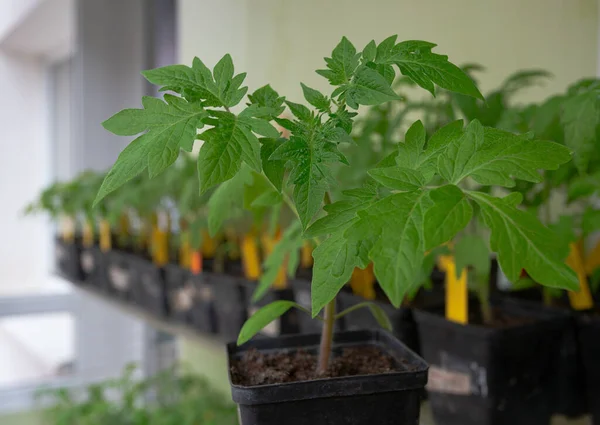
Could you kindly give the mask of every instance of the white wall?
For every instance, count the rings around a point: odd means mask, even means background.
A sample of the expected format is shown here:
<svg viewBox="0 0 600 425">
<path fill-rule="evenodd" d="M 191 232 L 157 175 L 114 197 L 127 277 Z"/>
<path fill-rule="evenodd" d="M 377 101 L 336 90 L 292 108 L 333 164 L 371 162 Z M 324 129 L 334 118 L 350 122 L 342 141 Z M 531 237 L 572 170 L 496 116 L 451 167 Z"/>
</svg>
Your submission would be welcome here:
<svg viewBox="0 0 600 425">
<path fill-rule="evenodd" d="M 188 64 L 195 54 L 213 65 L 224 52 L 232 53 L 235 63 L 240 63 L 249 74 L 251 90 L 268 81 L 293 100 L 301 97 L 300 81 L 316 87 L 325 87 L 326 81 L 313 72 L 323 66 L 323 57 L 329 54 L 342 35 L 347 35 L 360 50 L 372 38 L 379 40 L 396 33 L 400 39 L 422 39 L 437 43 L 439 52 L 449 55 L 455 63 L 478 62 L 489 69 L 480 79 L 484 91 L 492 88 L 506 76 L 517 69 L 532 67 L 548 69 L 555 74 L 554 80 L 544 89 L 533 89 L 526 97 L 535 99 L 562 89 L 570 82 L 583 76 L 595 76 L 598 55 L 598 5 L 596 0 L 456 0 L 450 1 L 428 0 L 378 0 L 362 1 L 334 0 L 255 0 L 214 2 L 206 0 L 180 0 L 180 60 Z"/>
<path fill-rule="evenodd" d="M 0 103 L 0 126 L 2 130 L 0 164 L 0 234 L 4 243 L 0 243 L 0 295 L 17 292 L 21 292 L 38 287 L 47 280 L 50 248 L 48 226 L 45 218 L 39 217 L 24 220 L 22 213 L 24 206 L 36 197 L 41 190 L 50 182 L 49 140 L 47 119 L 45 73 L 41 62 L 34 58 L 15 57 L 0 51 L 0 92 L 6 101 Z"/>
</svg>

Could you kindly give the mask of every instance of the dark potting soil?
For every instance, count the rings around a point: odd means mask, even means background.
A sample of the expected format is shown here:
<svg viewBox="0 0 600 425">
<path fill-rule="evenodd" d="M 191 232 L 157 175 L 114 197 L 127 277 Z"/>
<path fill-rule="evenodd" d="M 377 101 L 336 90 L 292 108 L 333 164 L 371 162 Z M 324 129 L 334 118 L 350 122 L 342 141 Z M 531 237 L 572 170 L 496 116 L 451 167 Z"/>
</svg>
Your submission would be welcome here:
<svg viewBox="0 0 600 425">
<path fill-rule="evenodd" d="M 484 323 L 479 309 L 471 309 L 469 312 L 469 324 L 482 326 L 490 328 L 497 329 L 520 326 L 533 323 L 537 321 L 535 318 L 531 317 L 512 314 L 506 312 L 502 309 L 497 307 L 492 308 L 493 314 L 493 321 L 490 323 Z"/>
<path fill-rule="evenodd" d="M 390 356 L 384 353 L 378 348 L 370 346 L 358 346 L 343 349 L 339 354 L 332 358 L 326 375 L 320 375 L 316 374 L 317 362 L 317 356 L 302 349 L 294 352 L 262 353 L 254 349 L 247 350 L 240 359 L 234 362 L 231 368 L 232 383 L 236 385 L 249 386 L 268 385 L 329 378 L 388 373 L 392 372 L 407 371 L 411 369 L 407 364 L 399 364 Z"/>
</svg>

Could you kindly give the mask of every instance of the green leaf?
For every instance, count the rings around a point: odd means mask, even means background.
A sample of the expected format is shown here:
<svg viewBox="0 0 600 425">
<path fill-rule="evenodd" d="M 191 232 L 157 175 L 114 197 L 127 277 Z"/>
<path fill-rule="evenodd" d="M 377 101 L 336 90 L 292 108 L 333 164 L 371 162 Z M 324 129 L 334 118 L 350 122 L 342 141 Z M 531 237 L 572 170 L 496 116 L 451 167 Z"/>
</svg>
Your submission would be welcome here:
<svg viewBox="0 0 600 425">
<path fill-rule="evenodd" d="M 286 229 L 281 238 L 274 246 L 270 254 L 266 259 L 263 264 L 264 271 L 254 292 L 252 299 L 255 302 L 261 299 L 271 287 L 277 277 L 280 269 L 286 258 L 293 252 L 297 252 L 302 247 L 301 227 L 299 222 L 295 221 Z"/>
<path fill-rule="evenodd" d="M 369 171 L 368 174 L 384 186 L 394 190 L 411 191 L 416 190 L 424 186 L 427 182 L 423 174 L 418 171 L 407 168 L 397 167 L 387 167 L 383 168 L 376 168 Z"/>
<path fill-rule="evenodd" d="M 154 84 L 161 86 L 163 91 L 172 90 L 191 100 L 197 100 L 202 99 L 205 106 L 221 106 L 232 107 L 238 104 L 246 94 L 248 87 L 241 87 L 246 75 L 245 73 L 234 76 L 234 69 L 231 57 L 228 53 L 217 64 L 212 73 L 199 58 L 195 58 L 191 68 L 183 65 L 173 65 L 142 72 L 147 80 Z"/>
<path fill-rule="evenodd" d="M 355 48 L 349 40 L 344 36 L 340 42 L 333 51 L 331 58 L 325 58 L 328 70 L 317 70 L 316 72 L 329 80 L 330 84 L 335 86 L 347 83 L 350 79 L 358 65 L 360 54 L 357 54 Z"/>
<path fill-rule="evenodd" d="M 250 208 L 263 207 L 271 207 L 280 204 L 282 201 L 282 195 L 274 190 L 268 190 L 256 197 L 251 203 Z"/>
<path fill-rule="evenodd" d="M 327 215 L 315 221 L 304 233 L 304 238 L 311 238 L 323 235 L 327 235 L 344 229 L 356 216 L 357 211 L 367 208 L 376 199 L 376 193 L 365 192 L 365 197 L 355 199 L 351 201 L 347 200 L 338 201 L 334 203 L 324 206 Z"/>
<path fill-rule="evenodd" d="M 457 120 L 442 127 L 433 134 L 427 142 L 425 149 L 419 156 L 419 160 L 416 166 L 424 175 L 428 181 L 431 179 L 438 170 L 437 166 L 438 158 L 446 149 L 448 145 L 451 142 L 462 135 L 464 122 L 461 120 Z"/>
<path fill-rule="evenodd" d="M 301 121 L 306 122 L 310 121 L 312 118 L 312 114 L 310 110 L 305 106 L 301 104 L 296 103 L 289 101 L 285 101 L 286 105 L 289 107 L 292 114 L 296 117 Z"/>
<path fill-rule="evenodd" d="M 565 144 L 574 151 L 574 160 L 579 171 L 583 173 L 587 171 L 589 161 L 594 153 L 598 149 L 596 131 L 600 123 L 600 112 L 599 91 L 590 91 L 577 95 L 566 100 L 563 105 L 563 113 L 561 121 L 564 127 L 565 137 Z"/>
<path fill-rule="evenodd" d="M 352 81 L 346 88 L 346 98 L 348 105 L 355 108 L 359 105 L 378 105 L 389 101 L 401 99 L 392 89 L 389 82 L 375 70 L 363 65 L 358 67 Z"/>
<path fill-rule="evenodd" d="M 236 117 L 233 113 L 222 111 L 210 112 L 218 118 L 218 122 L 216 126 L 198 135 L 199 138 L 205 141 L 200 150 L 198 157 L 198 170 L 200 182 L 200 188 L 202 193 L 214 186 L 230 179 L 239 171 L 242 163 L 246 163 L 256 171 L 261 171 L 260 150 L 260 143 L 257 138 L 252 132 L 252 128 L 248 116 Z"/>
<path fill-rule="evenodd" d="M 281 192 L 282 188 L 285 171 L 285 160 L 272 160 L 270 158 L 273 153 L 282 143 L 284 139 L 273 139 L 263 138 L 259 139 L 261 146 L 260 154 L 262 162 L 262 166 L 264 173 L 278 191 Z"/>
<path fill-rule="evenodd" d="M 426 181 L 429 182 L 437 171 L 437 162 L 439 157 L 444 151 L 450 142 L 463 135 L 463 122 L 459 120 L 451 123 L 441 128 L 426 142 L 426 134 L 425 129 L 421 121 L 415 122 L 406 133 L 405 142 L 398 144 L 397 151 L 392 153 L 377 165 L 378 169 L 387 166 L 391 166 L 395 163 L 401 167 L 417 170 L 422 173 Z"/>
<path fill-rule="evenodd" d="M 251 180 L 246 182 L 243 193 L 243 205 L 244 209 L 249 210 L 256 209 L 264 209 L 264 205 L 260 208 L 259 205 L 254 202 L 263 195 L 273 194 L 271 195 L 282 196 L 272 188 L 270 183 L 264 175 L 253 171 Z M 240 194 L 236 195 L 240 197 Z"/>
<path fill-rule="evenodd" d="M 261 107 L 266 114 L 266 117 L 270 118 L 274 118 L 280 115 L 285 109 L 284 102 L 286 97 L 280 97 L 278 93 L 268 85 L 266 85 L 256 90 L 253 94 L 248 95 L 248 97 L 252 103 Z"/>
<path fill-rule="evenodd" d="M 420 283 L 418 278 L 420 274 L 425 252 L 424 244 L 423 219 L 430 202 L 427 196 L 427 191 L 416 191 L 391 195 L 375 203 L 369 208 L 359 213 L 359 219 L 346 230 L 345 236 L 349 241 L 374 240 L 373 248 L 369 252 L 369 258 L 374 262 L 374 271 L 378 281 L 394 306 L 399 307 L 404 297 L 412 288 Z"/>
<path fill-rule="evenodd" d="M 595 232 L 600 230 L 600 211 L 592 207 L 587 207 L 583 213 L 582 218 L 582 226 L 583 236 L 586 237 Z"/>
<path fill-rule="evenodd" d="M 377 46 L 374 40 L 372 40 L 367 44 L 363 50 L 362 55 L 363 61 L 366 62 L 370 62 L 374 61 L 376 56 L 377 50 Z"/>
<path fill-rule="evenodd" d="M 367 305 L 371 313 L 381 327 L 389 332 L 393 332 L 393 327 L 391 322 L 388 316 L 381 306 L 370 301 Z"/>
<path fill-rule="evenodd" d="M 388 331 L 393 332 L 393 327 L 391 321 L 382 307 L 376 303 L 372 302 L 362 302 L 347 309 L 341 312 L 336 315 L 336 320 L 358 309 L 364 308 L 368 308 L 373 316 L 381 327 Z"/>
<path fill-rule="evenodd" d="M 573 178 L 568 185 L 568 201 L 571 202 L 583 198 L 587 198 L 592 196 L 600 191 L 600 172 L 589 175 L 580 175 Z"/>
<path fill-rule="evenodd" d="M 221 228 L 224 221 L 231 217 L 243 206 L 243 197 L 239 195 L 243 193 L 245 185 L 252 181 L 252 175 L 250 170 L 246 167 L 242 167 L 239 173 L 229 180 L 220 185 L 214 192 L 208 202 L 208 229 L 211 236 L 215 236 Z"/>
<path fill-rule="evenodd" d="M 149 150 L 149 139 L 143 135 L 131 142 L 120 154 L 116 162 L 107 174 L 99 190 L 94 203 L 94 207 L 109 194 L 144 171 L 147 167 L 147 157 Z"/>
<path fill-rule="evenodd" d="M 327 97 L 317 90 L 311 88 L 301 83 L 301 85 L 305 99 L 318 110 L 322 112 L 326 112 L 330 110 L 330 101 Z"/>
<path fill-rule="evenodd" d="M 433 53 L 432 49 L 437 45 L 428 42 L 414 40 L 395 43 L 396 35 L 383 41 L 378 47 L 375 62 L 382 64 L 395 64 L 403 75 L 408 77 L 420 86 L 434 94 L 435 90 L 434 84 L 447 90 L 484 100 L 483 97 L 470 77 L 463 71 L 449 61 L 447 56 Z"/>
<path fill-rule="evenodd" d="M 293 200 L 304 228 L 306 228 L 321 206 L 325 193 L 329 186 L 329 182 L 333 180 L 332 170 L 328 165 L 332 163 L 337 163 L 343 160 L 340 155 L 335 144 L 328 141 L 327 137 L 328 133 L 316 122 L 309 123 L 296 123 L 298 128 L 288 141 L 280 145 L 268 159 L 273 160 L 282 160 L 291 165 L 290 180 L 294 185 Z"/>
<path fill-rule="evenodd" d="M 123 151 L 107 176 L 96 198 L 97 203 L 109 193 L 113 191 L 147 168 L 151 177 L 158 175 L 178 159 L 180 148 L 191 152 L 198 128 L 203 128 L 202 119 L 207 117 L 207 113 L 198 102 L 188 102 L 184 99 L 167 94 L 164 98 L 166 102 L 150 97 L 143 97 L 143 103 L 144 109 L 125 109 L 104 122 L 103 126 L 108 130 L 118 135 L 132 135 L 148 130 L 145 134 L 139 137 Z"/>
<path fill-rule="evenodd" d="M 523 268 L 534 280 L 545 286 L 565 289 L 576 290 L 580 287 L 576 274 L 562 261 L 568 251 L 568 245 L 561 244 L 554 232 L 542 225 L 536 217 L 515 207 L 522 197 L 515 193 L 501 199 L 478 192 L 469 192 L 468 196 L 479 205 L 484 222 L 491 230 L 491 250 L 498 253 L 498 261 L 503 271 L 511 281 L 517 281 Z"/>
<path fill-rule="evenodd" d="M 260 309 L 245 322 L 239 334 L 237 344 L 241 345 L 247 342 L 269 324 L 284 314 L 293 307 L 301 307 L 291 301 L 281 301 L 275 301 Z"/>
<path fill-rule="evenodd" d="M 344 237 L 344 228 L 333 234 L 316 248 L 313 253 L 314 262 L 311 294 L 312 298 L 312 316 L 316 317 L 325 306 L 334 299 L 343 286 L 348 282 L 355 267 L 365 268 L 368 264 L 367 254 L 370 248 L 369 239 L 357 240 L 359 239 L 349 240 Z"/>
<path fill-rule="evenodd" d="M 561 245 L 565 246 L 569 245 L 577 240 L 575 220 L 574 216 L 568 215 L 561 215 L 557 222 L 551 224 L 549 227 L 555 234 L 557 238 Z M 565 251 L 565 256 L 562 260 L 566 260 L 567 256 L 567 252 Z"/>
<path fill-rule="evenodd" d="M 533 140 L 504 131 L 491 128 L 483 128 L 478 121 L 472 121 L 462 136 L 456 138 L 449 143 L 445 151 L 438 159 L 439 174 L 454 185 L 469 176 L 482 185 L 498 185 L 508 187 L 514 187 L 515 183 L 513 178 L 534 182 L 542 182 L 539 169 L 556 170 L 560 165 L 569 161 L 570 157 L 569 151 L 565 147 L 553 142 Z"/>
<path fill-rule="evenodd" d="M 446 185 L 430 191 L 430 198 L 433 203 L 425 215 L 424 222 L 425 250 L 430 250 L 449 241 L 461 230 L 466 227 L 473 215 L 473 211 L 472 207 L 461 190 L 457 186 L 451 185 Z"/>
<path fill-rule="evenodd" d="M 454 256 L 456 264 L 456 272 L 457 278 L 460 277 L 462 270 L 470 266 L 474 269 L 476 274 L 480 276 L 489 276 L 491 267 L 491 262 L 489 249 L 485 240 L 480 235 L 463 235 L 454 246 Z"/>
<path fill-rule="evenodd" d="M 398 145 L 398 155 L 395 162 L 401 167 L 417 169 L 421 162 L 420 159 L 426 140 L 426 134 L 425 129 L 421 121 L 415 121 L 407 131 L 405 138 L 405 142 Z"/>
</svg>

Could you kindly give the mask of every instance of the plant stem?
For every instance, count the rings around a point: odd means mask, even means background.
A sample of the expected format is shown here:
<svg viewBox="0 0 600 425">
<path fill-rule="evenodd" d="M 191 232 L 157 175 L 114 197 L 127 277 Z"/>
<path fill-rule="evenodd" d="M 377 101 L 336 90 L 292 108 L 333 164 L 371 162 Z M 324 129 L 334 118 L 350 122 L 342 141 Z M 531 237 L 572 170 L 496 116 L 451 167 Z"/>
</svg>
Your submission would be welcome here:
<svg viewBox="0 0 600 425">
<path fill-rule="evenodd" d="M 319 355 L 318 368 L 317 373 L 320 375 L 325 375 L 328 368 L 332 350 L 333 340 L 334 326 L 336 318 L 336 299 L 335 298 L 329 302 L 325 308 L 323 329 L 322 331 Z M 329 192 L 326 192 L 324 198 L 324 204 L 331 204 L 331 198 Z M 318 245 L 320 241 L 316 241 Z"/>
<path fill-rule="evenodd" d="M 543 195 L 544 203 L 542 206 L 544 216 L 543 217 L 543 223 L 547 226 L 549 226 L 551 222 L 551 214 L 550 201 L 551 185 L 546 175 L 546 177 L 543 188 Z"/>
<path fill-rule="evenodd" d="M 318 368 L 317 373 L 324 376 L 327 372 L 332 349 L 334 324 L 335 322 L 335 312 L 336 308 L 335 303 L 335 298 L 325 307 L 324 321 L 320 346 Z"/>
</svg>

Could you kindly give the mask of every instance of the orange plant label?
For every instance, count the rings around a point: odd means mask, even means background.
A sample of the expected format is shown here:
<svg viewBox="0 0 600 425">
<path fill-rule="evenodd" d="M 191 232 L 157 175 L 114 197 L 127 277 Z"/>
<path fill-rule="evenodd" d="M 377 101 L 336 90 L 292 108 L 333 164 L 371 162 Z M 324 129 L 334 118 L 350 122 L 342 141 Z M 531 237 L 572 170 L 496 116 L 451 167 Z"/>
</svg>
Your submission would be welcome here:
<svg viewBox="0 0 600 425">
<path fill-rule="evenodd" d="M 200 274 L 202 271 L 202 253 L 198 251 L 192 251 L 190 257 L 190 269 L 193 274 Z"/>
</svg>

